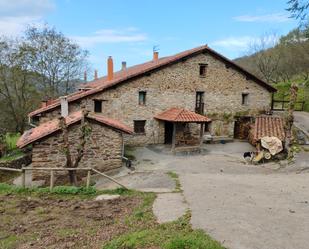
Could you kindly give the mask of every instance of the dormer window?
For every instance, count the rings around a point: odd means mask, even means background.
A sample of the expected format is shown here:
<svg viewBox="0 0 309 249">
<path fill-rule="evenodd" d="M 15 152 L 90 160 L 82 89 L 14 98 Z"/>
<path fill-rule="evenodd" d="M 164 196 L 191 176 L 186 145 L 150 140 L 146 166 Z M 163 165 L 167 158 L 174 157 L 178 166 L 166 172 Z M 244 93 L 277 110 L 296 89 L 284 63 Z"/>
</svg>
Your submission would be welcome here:
<svg viewBox="0 0 309 249">
<path fill-rule="evenodd" d="M 205 64 L 199 64 L 199 76 L 202 77 L 206 77 L 207 67 L 209 65 Z"/>
</svg>

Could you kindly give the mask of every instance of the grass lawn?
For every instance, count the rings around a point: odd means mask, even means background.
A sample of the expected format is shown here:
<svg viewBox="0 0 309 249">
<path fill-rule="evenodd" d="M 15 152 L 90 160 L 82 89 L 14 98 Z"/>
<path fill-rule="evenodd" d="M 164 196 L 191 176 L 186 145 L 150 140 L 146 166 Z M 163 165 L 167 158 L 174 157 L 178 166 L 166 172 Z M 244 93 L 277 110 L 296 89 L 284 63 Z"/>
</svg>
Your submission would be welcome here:
<svg viewBox="0 0 309 249">
<path fill-rule="evenodd" d="M 291 83 L 287 82 L 281 82 L 273 85 L 277 90 L 277 91 L 274 96 L 275 98 L 275 100 L 289 100 Z M 299 86 L 298 92 L 297 101 L 305 101 L 304 111 L 305 111 L 309 112 L 309 103 L 308 94 L 309 90 L 307 85 L 307 87 L 301 86 Z M 302 81 L 296 80 L 295 83 L 298 84 L 302 83 Z M 296 108 L 300 108 L 302 104 L 298 104 L 297 103 Z M 286 104 L 286 108 L 288 105 L 289 104 Z M 306 92 L 307 90 L 307 94 Z"/>
<path fill-rule="evenodd" d="M 119 189 L 115 191 L 97 191 L 93 188 L 88 189 L 71 187 L 55 187 L 52 193 L 46 188 L 24 189 L 5 184 L 0 184 L 0 248 L 88 248 L 121 249 L 159 248 L 166 249 L 222 249 L 219 243 L 213 240 L 201 230 L 193 230 L 190 224 L 190 212 L 174 222 L 158 224 L 152 212 L 152 205 L 156 195 L 152 193 L 143 193 Z M 120 198 L 106 201 L 94 201 L 94 197 L 102 193 L 121 194 Z"/>
</svg>

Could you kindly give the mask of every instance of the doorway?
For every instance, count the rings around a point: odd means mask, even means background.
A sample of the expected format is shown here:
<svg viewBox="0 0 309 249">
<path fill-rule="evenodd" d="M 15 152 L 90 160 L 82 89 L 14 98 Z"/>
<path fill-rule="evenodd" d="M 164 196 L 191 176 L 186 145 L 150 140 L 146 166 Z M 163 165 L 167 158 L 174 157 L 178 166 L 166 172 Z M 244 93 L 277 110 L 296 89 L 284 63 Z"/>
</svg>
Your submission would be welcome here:
<svg viewBox="0 0 309 249">
<path fill-rule="evenodd" d="M 248 117 L 244 116 L 246 117 L 237 117 L 235 122 L 234 129 L 234 138 L 237 139 L 242 139 L 240 140 L 248 139 L 250 128 L 251 123 L 252 125 L 252 117 Z"/>
<path fill-rule="evenodd" d="M 170 144 L 172 143 L 173 129 L 173 123 L 171 122 L 165 122 L 165 138 L 164 143 L 166 144 Z"/>
</svg>

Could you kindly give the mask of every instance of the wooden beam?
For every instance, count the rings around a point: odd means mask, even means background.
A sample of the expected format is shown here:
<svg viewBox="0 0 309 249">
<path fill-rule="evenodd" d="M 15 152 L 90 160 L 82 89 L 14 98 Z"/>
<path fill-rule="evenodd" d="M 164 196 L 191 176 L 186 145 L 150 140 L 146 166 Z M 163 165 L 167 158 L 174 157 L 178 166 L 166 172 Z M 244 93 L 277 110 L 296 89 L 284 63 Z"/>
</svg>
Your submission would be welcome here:
<svg viewBox="0 0 309 249">
<path fill-rule="evenodd" d="M 51 192 L 54 186 L 54 170 L 51 170 L 50 173 L 50 190 Z"/>
<path fill-rule="evenodd" d="M 5 167 L 0 167 L 0 170 L 9 171 L 20 172 L 24 171 L 22 169 L 18 169 Z"/>
<path fill-rule="evenodd" d="M 92 167 L 92 171 L 98 174 L 103 176 L 119 185 L 124 188 L 127 189 L 128 189 L 128 188 L 119 182 L 117 181 L 113 178 L 97 170 L 93 168 Z"/>
<path fill-rule="evenodd" d="M 86 188 L 88 189 L 90 186 L 91 172 L 91 170 L 88 170 L 87 175 Z"/>
<path fill-rule="evenodd" d="M 22 180 L 21 184 L 24 189 L 26 185 L 26 171 L 24 170 L 22 170 Z"/>
<path fill-rule="evenodd" d="M 174 121 L 173 125 L 173 129 L 172 140 L 172 151 L 175 151 L 176 141 L 176 124 Z"/>
<path fill-rule="evenodd" d="M 58 168 L 54 167 L 56 168 L 39 167 L 29 167 L 25 168 L 21 168 L 24 170 L 44 170 L 51 171 L 49 170 L 60 171 L 74 171 L 83 170 L 87 171 L 92 169 L 90 168 Z"/>
<path fill-rule="evenodd" d="M 201 147 L 203 143 L 204 131 L 204 123 L 201 123 L 200 128 L 200 145 Z"/>
</svg>

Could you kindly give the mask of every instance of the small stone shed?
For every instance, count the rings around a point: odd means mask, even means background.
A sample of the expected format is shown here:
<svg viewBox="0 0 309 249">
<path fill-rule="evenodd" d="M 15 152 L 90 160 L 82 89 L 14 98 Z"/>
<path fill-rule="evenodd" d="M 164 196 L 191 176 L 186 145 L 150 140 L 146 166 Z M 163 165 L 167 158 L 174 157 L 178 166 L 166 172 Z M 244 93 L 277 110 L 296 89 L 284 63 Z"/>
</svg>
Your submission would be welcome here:
<svg viewBox="0 0 309 249">
<path fill-rule="evenodd" d="M 84 155 L 79 165 L 81 167 L 93 167 L 101 171 L 106 171 L 117 168 L 122 167 L 123 145 L 123 133 L 127 134 L 131 134 L 132 130 L 128 127 L 120 122 L 97 114 L 90 113 L 87 117 L 88 124 L 91 128 L 91 131 L 86 143 Z M 23 148 L 29 145 L 32 145 L 32 167 L 46 167 L 50 168 L 57 167 L 64 167 L 66 160 L 63 150 L 63 134 L 60 127 L 59 119 L 53 119 L 25 132 L 19 140 L 17 144 L 18 148 Z M 72 156 L 77 155 L 77 148 L 79 144 L 80 128 L 80 124 L 82 117 L 82 112 L 78 111 L 69 115 L 65 119 L 66 124 L 68 125 L 69 136 L 69 140 Z M 32 175 L 34 180 L 40 179 L 42 176 L 46 175 L 46 172 L 34 171 Z"/>
<path fill-rule="evenodd" d="M 155 119 L 160 120 L 158 121 L 164 122 L 165 136 L 165 144 L 172 144 L 172 150 L 175 150 L 176 146 L 187 146 L 185 145 L 194 146 L 199 146 L 203 143 L 204 127 L 205 123 L 211 122 L 211 120 L 207 117 L 185 109 L 181 108 L 171 108 L 155 116 Z M 198 137 L 194 135 L 195 131 L 199 128 L 197 125 L 195 126 L 191 124 L 200 124 L 199 133 Z"/>
<path fill-rule="evenodd" d="M 249 134 L 249 142 L 254 145 L 256 146 L 258 144 L 262 137 L 276 137 L 282 141 L 283 143 L 285 139 L 284 121 L 282 117 L 276 116 L 271 116 L 263 115 L 256 117 L 254 124 L 251 127 Z"/>
</svg>

